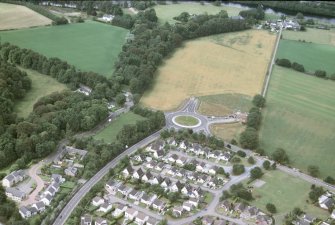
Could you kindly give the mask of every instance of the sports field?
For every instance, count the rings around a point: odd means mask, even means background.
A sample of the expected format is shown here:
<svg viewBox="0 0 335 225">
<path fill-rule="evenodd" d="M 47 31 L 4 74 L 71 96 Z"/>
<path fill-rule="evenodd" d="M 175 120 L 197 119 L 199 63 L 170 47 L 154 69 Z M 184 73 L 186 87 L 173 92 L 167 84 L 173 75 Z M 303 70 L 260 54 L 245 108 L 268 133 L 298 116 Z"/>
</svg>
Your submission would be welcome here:
<svg viewBox="0 0 335 225">
<path fill-rule="evenodd" d="M 283 220 L 285 215 L 297 207 L 304 211 L 308 214 L 322 219 L 326 219 L 329 214 L 326 210 L 323 210 L 308 203 L 306 203 L 310 189 L 311 184 L 300 179 L 289 175 L 277 170 L 275 171 L 271 171 L 267 173 L 260 179 L 266 182 L 263 186 L 253 189 L 252 193 L 255 199 L 255 200 L 250 203 L 266 212 L 266 204 L 271 203 L 275 205 L 277 209 L 277 213 L 273 215 L 277 224 L 283 224 Z"/>
<path fill-rule="evenodd" d="M 318 44 L 326 44 L 335 46 L 335 29 L 327 30 L 308 28 L 307 27 L 307 31 L 303 32 L 300 32 L 287 30 L 282 31 L 283 39 L 294 40 L 305 40 L 306 42 L 310 42 Z"/>
<path fill-rule="evenodd" d="M 32 81 L 32 89 L 27 92 L 25 97 L 21 100 L 15 103 L 15 106 L 14 111 L 21 117 L 26 117 L 31 113 L 33 109 L 33 105 L 36 103 L 38 99 L 42 97 L 50 94 L 54 92 L 61 91 L 67 89 L 65 85 L 60 83 L 52 77 L 38 73 L 38 72 L 31 70 L 20 68 L 20 69 L 25 71 L 28 75 L 28 76 Z"/>
<path fill-rule="evenodd" d="M 309 165 L 319 165 L 322 177 L 334 174 L 335 164 L 334 139 L 335 141 L 335 97 L 334 99 L 335 87 L 334 82 L 310 76 L 285 68 L 275 66 L 273 71 L 267 96 L 267 103 L 264 109 L 262 125 L 260 132 L 260 146 L 268 153 L 273 152 L 276 148 L 280 147 L 286 150 L 292 163 L 292 166 L 297 167 L 305 171 Z"/>
<path fill-rule="evenodd" d="M 246 31 L 230 33 L 211 36 L 190 41 L 185 43 L 184 47 L 177 50 L 172 57 L 165 61 L 164 65 L 159 68 L 155 83 L 152 89 L 144 94 L 141 103 L 149 107 L 162 110 L 170 110 L 176 108 L 187 98 L 191 96 L 203 96 L 230 93 L 239 93 L 245 95 L 252 96 L 261 91 L 268 64 L 274 45 L 276 36 L 265 31 L 259 30 L 250 30 Z"/>
<path fill-rule="evenodd" d="M 106 141 L 104 142 L 110 143 L 116 141 L 116 139 L 117 135 L 124 125 L 132 124 L 136 124 L 136 122 L 141 120 L 145 120 L 145 118 L 132 112 L 127 112 L 129 113 L 123 114 L 121 115 L 114 120 L 105 128 L 100 132 L 94 136 L 94 139 L 101 140 Z"/>
<path fill-rule="evenodd" d="M 0 3 L 0 30 L 16 29 L 25 28 L 36 26 L 42 26 L 51 24 L 52 21 L 48 18 L 41 15 L 30 9 L 26 7 L 12 4 Z"/>
<path fill-rule="evenodd" d="M 200 5 L 200 3 L 188 2 L 181 2 L 177 4 L 160 5 L 156 5 L 154 8 L 156 12 L 156 14 L 159 20 L 159 22 L 163 23 L 167 22 L 171 23 L 175 23 L 177 21 L 172 18 L 179 15 L 183 12 L 187 12 L 191 14 L 202 14 L 206 13 L 211 14 L 216 14 L 222 10 L 226 10 L 228 14 L 228 16 L 237 16 L 241 10 L 240 8 L 229 6 L 225 6 L 223 5 L 219 7 L 217 6 L 211 5 L 213 4 Z"/>
<path fill-rule="evenodd" d="M 326 70 L 327 74 L 331 74 L 335 73 L 335 65 L 334 61 L 335 57 L 335 46 L 325 45 L 324 44 L 306 43 L 290 40 L 281 40 L 278 49 L 277 54 L 277 58 L 287 58 L 292 62 L 296 62 L 305 66 L 305 70 L 314 72 L 316 70 Z"/>
<path fill-rule="evenodd" d="M 3 42 L 7 41 L 22 47 L 31 49 L 49 57 L 57 57 L 68 62 L 69 63 L 84 71 L 93 71 L 107 76 L 111 75 L 113 71 L 114 63 L 117 59 L 119 53 L 121 52 L 122 46 L 125 41 L 125 37 L 128 31 L 122 28 L 96 22 L 92 21 L 87 21 L 84 23 L 80 23 L 61 26 L 56 26 L 21 30 L 0 32 L 1 37 Z"/>
</svg>

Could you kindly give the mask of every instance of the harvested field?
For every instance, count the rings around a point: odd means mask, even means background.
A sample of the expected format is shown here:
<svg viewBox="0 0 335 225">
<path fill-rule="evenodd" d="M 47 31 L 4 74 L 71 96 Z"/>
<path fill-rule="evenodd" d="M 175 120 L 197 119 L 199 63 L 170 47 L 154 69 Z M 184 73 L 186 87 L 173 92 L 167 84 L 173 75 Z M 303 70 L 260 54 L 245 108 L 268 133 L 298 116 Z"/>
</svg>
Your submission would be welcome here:
<svg viewBox="0 0 335 225">
<path fill-rule="evenodd" d="M 263 82 L 274 45 L 276 36 L 265 31 L 259 30 L 249 30 L 247 31 L 230 33 L 211 36 L 186 42 L 183 48 L 177 50 L 170 59 L 166 60 L 164 65 L 159 68 L 154 87 L 150 91 L 146 92 L 141 100 L 142 104 L 148 107 L 163 110 L 171 110 L 178 107 L 183 101 L 191 96 L 200 96 L 213 95 L 227 93 L 239 93 L 245 95 L 251 96 L 261 92 Z"/>
<path fill-rule="evenodd" d="M 12 4 L 0 3 L 0 30 L 4 30 L 15 29 L 25 28 L 37 26 L 42 26 L 51 24 L 52 21 L 48 18 L 43 16 L 28 8 L 24 6 L 16 5 Z"/>
<path fill-rule="evenodd" d="M 318 44 L 320 44 L 335 45 L 335 29 L 327 30 L 308 28 L 307 27 L 307 31 L 303 32 L 298 32 L 294 31 L 284 30 L 282 34 L 283 35 L 283 39 L 294 40 L 298 41 L 301 40 L 305 40 L 306 42 L 310 42 Z"/>
<path fill-rule="evenodd" d="M 245 126 L 240 123 L 233 123 L 231 124 L 214 124 L 210 126 L 210 130 L 212 134 L 226 141 L 230 141 L 229 142 L 233 139 L 237 140 L 238 142 L 240 133 L 244 131 L 245 127 Z"/>
</svg>

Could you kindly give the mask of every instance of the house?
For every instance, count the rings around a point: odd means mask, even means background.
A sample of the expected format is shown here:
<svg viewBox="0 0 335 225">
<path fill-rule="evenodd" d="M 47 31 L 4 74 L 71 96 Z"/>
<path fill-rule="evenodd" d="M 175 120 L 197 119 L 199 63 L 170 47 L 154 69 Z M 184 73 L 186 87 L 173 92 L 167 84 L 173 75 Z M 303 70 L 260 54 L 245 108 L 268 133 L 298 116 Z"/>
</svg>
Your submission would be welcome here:
<svg viewBox="0 0 335 225">
<path fill-rule="evenodd" d="M 133 190 L 129 193 L 128 198 L 134 200 L 134 201 L 138 201 L 142 196 L 144 193 L 145 192 L 140 191 L 133 189 L 135 190 Z"/>
<path fill-rule="evenodd" d="M 128 220 L 132 220 L 137 216 L 138 212 L 138 211 L 132 208 L 127 208 L 125 211 L 125 218 Z"/>
<path fill-rule="evenodd" d="M 231 154 L 227 152 L 223 153 L 222 157 L 221 155 L 219 159 L 227 162 L 230 160 L 231 156 Z"/>
<path fill-rule="evenodd" d="M 215 166 L 213 166 L 209 168 L 207 169 L 209 170 L 207 170 L 209 174 L 214 175 L 216 175 L 217 171 L 218 171 L 219 167 L 214 165 Z"/>
<path fill-rule="evenodd" d="M 184 150 L 188 149 L 190 145 L 188 141 L 186 140 L 184 141 L 183 141 L 179 144 L 179 148 L 183 150 Z"/>
<path fill-rule="evenodd" d="M 18 189 L 16 188 L 7 187 L 5 191 L 6 196 L 10 198 L 15 201 L 19 202 L 22 201 L 25 197 L 26 199 L 26 194 Z"/>
<path fill-rule="evenodd" d="M 224 200 L 221 204 L 220 206 L 226 211 L 230 211 L 231 210 L 233 205 L 227 200 Z"/>
<path fill-rule="evenodd" d="M 45 209 L 45 203 L 44 205 L 43 201 L 40 201 L 35 203 L 31 206 L 34 207 L 38 212 L 42 212 L 45 211 L 46 207 Z"/>
<path fill-rule="evenodd" d="M 44 199 L 43 197 L 41 201 L 47 206 L 49 206 L 50 205 L 53 198 L 53 196 L 49 194 L 46 194 L 44 197 Z"/>
<path fill-rule="evenodd" d="M 27 218 L 31 217 L 31 213 L 29 209 L 27 207 L 23 206 L 21 208 L 20 206 L 19 212 L 22 218 L 26 219 Z"/>
<path fill-rule="evenodd" d="M 175 175 L 182 178 L 183 177 L 185 177 L 187 172 L 186 170 L 182 168 L 183 169 L 178 170 Z"/>
<path fill-rule="evenodd" d="M 166 140 L 166 144 L 170 145 L 168 146 L 176 147 L 178 145 L 176 141 L 174 140 L 176 139 L 170 138 Z"/>
<path fill-rule="evenodd" d="M 154 153 L 155 152 L 159 150 L 162 150 L 164 148 L 165 144 L 163 140 L 157 140 L 157 141 L 150 145 L 146 148 L 146 151 Z"/>
<path fill-rule="evenodd" d="M 192 204 L 195 208 L 198 207 L 199 201 L 199 199 L 195 198 L 190 198 L 188 201 L 188 203 Z"/>
<path fill-rule="evenodd" d="M 98 210 L 99 211 L 106 213 L 112 209 L 112 204 L 106 202 L 102 204 Z"/>
<path fill-rule="evenodd" d="M 332 212 L 331 217 L 333 219 L 335 219 L 335 208 Z"/>
<path fill-rule="evenodd" d="M 181 191 L 184 186 L 180 181 L 178 181 L 174 183 L 170 186 L 169 190 L 172 192 L 177 192 Z"/>
<path fill-rule="evenodd" d="M 48 194 L 52 196 L 56 196 L 55 195 L 59 189 L 59 187 L 58 187 L 53 184 L 51 186 L 50 184 L 47 188 L 44 193 L 46 195 Z"/>
<path fill-rule="evenodd" d="M 172 214 L 176 217 L 180 217 L 182 214 L 184 210 L 182 206 L 175 206 L 172 210 Z"/>
<path fill-rule="evenodd" d="M 178 171 L 177 168 L 173 167 L 167 171 L 167 175 L 168 174 L 172 176 L 175 176 Z"/>
<path fill-rule="evenodd" d="M 214 221 L 215 220 L 211 217 L 206 216 L 201 219 L 203 220 L 201 220 L 203 225 L 213 225 Z"/>
<path fill-rule="evenodd" d="M 59 183 L 60 184 L 64 182 L 65 180 L 66 179 L 61 176 L 63 175 L 57 174 L 52 174 L 51 177 L 51 182 L 54 183 Z"/>
<path fill-rule="evenodd" d="M 78 169 L 75 167 L 71 166 L 67 168 L 64 170 L 64 171 L 66 175 L 74 177 L 75 176 L 76 176 Z"/>
<path fill-rule="evenodd" d="M 204 149 L 203 147 L 203 154 L 204 152 L 203 156 L 204 154 L 207 158 L 208 155 L 211 151 L 211 149 L 207 147 L 205 147 Z"/>
<path fill-rule="evenodd" d="M 97 196 L 95 197 L 94 197 L 92 201 L 92 205 L 96 206 L 96 207 L 101 205 L 105 203 L 105 200 L 102 198 Z"/>
<path fill-rule="evenodd" d="M 145 193 L 144 193 L 141 198 L 140 202 L 148 206 L 150 206 L 157 197 L 157 195 L 149 195 Z"/>
<path fill-rule="evenodd" d="M 184 210 L 189 212 L 195 207 L 193 205 L 188 202 L 184 202 L 182 207 L 183 207 Z"/>
<path fill-rule="evenodd" d="M 168 189 L 172 182 L 171 181 L 169 178 L 165 178 L 160 185 L 162 187 L 166 189 Z"/>
<path fill-rule="evenodd" d="M 113 180 L 110 180 L 106 183 L 105 188 L 108 192 L 108 193 L 113 194 L 114 194 L 118 191 L 118 187 L 122 184 L 119 182 L 117 182 Z"/>
<path fill-rule="evenodd" d="M 160 176 L 156 177 L 152 177 L 150 181 L 149 179 L 149 183 L 152 185 L 155 185 L 160 184 L 163 180 L 164 179 Z"/>
<path fill-rule="evenodd" d="M 162 171 L 164 168 L 165 164 L 162 162 L 161 162 L 157 164 L 155 168 L 155 170 L 160 171 Z"/>
<path fill-rule="evenodd" d="M 138 213 L 135 218 L 135 221 L 134 222 L 138 225 L 143 225 L 148 220 L 149 216 L 148 216 L 142 212 L 138 212 Z"/>
<path fill-rule="evenodd" d="M 2 181 L 2 185 L 5 187 L 10 187 L 19 182 L 23 181 L 25 179 L 26 175 L 23 170 L 17 170 L 19 171 L 14 171 L 12 172 L 8 175 L 4 177 Z"/>
<path fill-rule="evenodd" d="M 191 198 L 199 198 L 202 194 L 203 193 L 200 187 L 196 188 L 189 185 L 187 185 L 180 191 L 185 195 L 186 195 Z"/>
<path fill-rule="evenodd" d="M 150 162 L 146 164 L 146 168 L 149 169 L 154 169 L 157 165 L 157 163 L 156 162 L 152 160 L 151 162 L 150 160 Z"/>
<path fill-rule="evenodd" d="M 188 163 L 193 165 L 196 166 L 201 163 L 195 159 L 193 159 Z"/>
<path fill-rule="evenodd" d="M 162 158 L 164 155 L 164 151 L 162 150 L 158 150 L 153 153 L 153 157 L 157 159 L 160 158 Z"/>
<path fill-rule="evenodd" d="M 143 170 L 140 168 L 138 170 L 133 173 L 132 177 L 135 179 L 141 179 L 144 174 Z"/>
<path fill-rule="evenodd" d="M 90 215 L 83 215 L 85 216 L 81 216 L 81 223 L 79 224 L 84 225 L 92 225 L 92 216 Z"/>
<path fill-rule="evenodd" d="M 248 207 L 247 210 L 245 210 L 242 214 L 241 212 L 241 217 L 246 218 L 255 218 L 258 214 L 260 211 L 257 207 L 251 206 L 253 207 Z"/>
<path fill-rule="evenodd" d="M 107 220 L 100 217 L 99 217 L 95 219 L 95 225 L 108 225 Z"/>
<path fill-rule="evenodd" d="M 241 213 L 242 212 L 246 209 L 246 205 L 243 203 L 237 203 L 234 208 L 234 210 Z"/>
<path fill-rule="evenodd" d="M 327 210 L 332 208 L 334 205 L 334 199 L 330 197 L 327 198 L 321 202 L 319 200 L 319 203 L 320 207 Z"/>
<path fill-rule="evenodd" d="M 120 185 L 118 189 L 118 192 L 125 196 L 129 196 L 128 195 L 132 190 L 133 189 L 124 185 Z"/>
<path fill-rule="evenodd" d="M 203 155 L 204 153 L 203 149 L 202 151 L 202 146 L 198 144 L 194 144 L 193 147 L 193 151 L 195 154 L 199 156 L 199 155 Z"/>
<path fill-rule="evenodd" d="M 142 176 L 141 180 L 144 182 L 149 182 L 149 179 L 150 181 L 153 177 L 153 176 L 150 172 L 149 170 L 148 172 L 147 172 Z"/>
<path fill-rule="evenodd" d="M 160 211 L 164 210 L 164 209 L 166 205 L 166 203 L 162 201 L 157 198 L 157 199 L 154 200 L 152 204 L 152 207 L 157 210 Z"/>
<path fill-rule="evenodd" d="M 123 170 L 122 173 L 123 176 L 126 177 L 131 176 L 129 175 L 133 174 L 134 170 L 131 166 L 129 166 Z"/>
<path fill-rule="evenodd" d="M 114 217 L 118 217 L 123 213 L 125 212 L 128 207 L 120 203 L 119 203 L 112 214 Z"/>
<path fill-rule="evenodd" d="M 114 16 L 109 14 L 104 14 L 102 18 L 103 21 L 107 22 L 111 22 L 113 20 Z"/>
<path fill-rule="evenodd" d="M 181 167 L 185 165 L 187 161 L 187 158 L 183 156 L 179 157 L 176 161 L 176 163 L 178 166 L 182 166 Z"/>
<path fill-rule="evenodd" d="M 82 85 L 80 85 L 80 87 L 75 91 L 77 92 L 85 94 L 87 96 L 89 96 L 91 94 L 92 90 L 92 89 L 86 86 Z"/>
<path fill-rule="evenodd" d="M 194 180 L 196 179 L 195 173 L 193 172 L 188 172 L 190 173 L 186 173 L 188 174 L 186 175 L 188 179 L 193 181 Z"/>
<path fill-rule="evenodd" d="M 178 158 L 179 157 L 175 154 L 173 154 L 168 157 L 168 161 L 171 163 L 175 163 Z"/>
<path fill-rule="evenodd" d="M 159 221 L 156 219 L 152 217 L 149 217 L 146 222 L 146 225 L 155 225 L 159 224 Z"/>
<path fill-rule="evenodd" d="M 31 213 L 32 217 L 33 215 L 37 215 L 38 214 L 38 210 L 34 207 L 29 207 L 28 205 L 27 208 Z"/>
<path fill-rule="evenodd" d="M 196 180 L 197 182 L 202 184 L 206 182 L 208 180 L 208 176 L 207 176 L 203 174 L 202 174 L 198 176 Z"/>
</svg>

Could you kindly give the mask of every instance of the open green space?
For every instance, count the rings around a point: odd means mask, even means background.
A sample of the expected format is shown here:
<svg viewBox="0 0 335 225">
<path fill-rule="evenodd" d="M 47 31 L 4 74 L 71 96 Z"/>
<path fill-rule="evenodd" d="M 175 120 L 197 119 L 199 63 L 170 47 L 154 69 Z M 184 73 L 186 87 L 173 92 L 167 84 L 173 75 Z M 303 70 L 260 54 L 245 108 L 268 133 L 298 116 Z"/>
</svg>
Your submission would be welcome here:
<svg viewBox="0 0 335 225">
<path fill-rule="evenodd" d="M 261 179 L 267 183 L 258 188 L 255 187 L 252 191 L 253 197 L 256 199 L 250 203 L 266 212 L 266 204 L 271 203 L 276 206 L 277 212 L 274 216 L 276 224 L 283 224 L 283 220 L 285 215 L 291 211 L 296 207 L 298 207 L 302 210 L 308 214 L 322 219 L 326 219 L 329 214 L 327 211 L 317 207 L 307 202 L 311 184 L 300 179 L 289 175 L 277 170 L 266 173 Z"/>
<path fill-rule="evenodd" d="M 26 117 L 31 113 L 33 109 L 33 105 L 37 102 L 38 99 L 42 97 L 50 94 L 54 92 L 61 91 L 67 89 L 66 85 L 60 83 L 52 77 L 38 73 L 38 72 L 31 70 L 20 68 L 21 70 L 25 71 L 28 75 L 28 76 L 32 81 L 32 85 L 31 89 L 27 92 L 24 98 L 17 102 L 16 102 L 14 110 L 20 117 Z"/>
<path fill-rule="evenodd" d="M 215 6 L 211 4 L 208 4 L 202 5 L 198 2 L 199 3 L 191 2 L 183 2 L 176 4 L 160 5 L 156 5 L 154 8 L 156 12 L 159 22 L 163 23 L 167 22 L 172 23 L 178 22 L 172 18 L 179 15 L 183 12 L 187 12 L 191 14 L 202 14 L 206 13 L 211 14 L 216 14 L 222 10 L 226 10 L 229 16 L 237 16 L 241 10 L 240 8 L 229 6 Z"/>
<path fill-rule="evenodd" d="M 278 147 L 285 149 L 289 156 L 292 166 L 297 167 L 306 172 L 308 165 L 314 165 L 319 166 L 322 177 L 334 174 L 335 162 L 334 142 L 335 138 L 335 100 L 334 96 L 335 90 L 335 84 L 333 81 L 321 79 L 313 76 L 309 76 L 286 68 L 275 66 L 272 75 L 269 88 L 266 99 L 267 103 L 264 109 L 262 125 L 260 132 L 260 145 L 266 152 L 270 154 Z"/>
<path fill-rule="evenodd" d="M 81 23 L 58 26 L 44 27 L 11 31 L 6 31 L 0 32 L 2 42 L 9 42 L 18 46 L 31 49 L 49 57 L 57 57 L 75 66 L 79 69 L 85 71 L 91 71 L 99 73 L 103 75 L 110 76 L 113 71 L 115 61 L 116 61 L 124 43 L 128 30 L 118 27 L 92 21 L 85 21 L 85 23 Z"/>
<path fill-rule="evenodd" d="M 335 45 L 335 29 L 327 30 L 308 28 L 307 29 L 307 30 L 303 32 L 299 32 L 295 31 L 285 30 L 282 32 L 283 38 L 284 39 L 301 41 L 304 40 L 307 42 L 310 42 L 318 44 L 322 44 Z"/>
<path fill-rule="evenodd" d="M 60 185 L 61 187 L 66 188 L 73 189 L 77 184 L 75 182 L 69 181 L 67 181 L 65 182 Z"/>
<path fill-rule="evenodd" d="M 175 118 L 175 121 L 179 124 L 187 126 L 193 126 L 198 124 L 199 120 L 196 118 L 192 116 L 179 116 Z"/>
<path fill-rule="evenodd" d="M 277 58 L 284 58 L 288 59 L 292 62 L 296 62 L 305 66 L 305 70 L 314 72 L 316 70 L 322 70 L 326 71 L 328 75 L 335 73 L 335 65 L 334 61 L 335 57 L 335 46 L 323 45 L 324 44 L 307 43 L 291 40 L 281 40 L 278 49 L 277 54 Z"/>
<path fill-rule="evenodd" d="M 109 125 L 96 135 L 93 137 L 98 140 L 102 140 L 108 143 L 110 143 L 116 141 L 116 139 L 117 135 L 124 125 L 134 124 L 138 121 L 145 120 L 145 118 L 132 112 L 128 112 L 128 113 L 123 114 L 118 117 L 112 121 Z"/>
</svg>

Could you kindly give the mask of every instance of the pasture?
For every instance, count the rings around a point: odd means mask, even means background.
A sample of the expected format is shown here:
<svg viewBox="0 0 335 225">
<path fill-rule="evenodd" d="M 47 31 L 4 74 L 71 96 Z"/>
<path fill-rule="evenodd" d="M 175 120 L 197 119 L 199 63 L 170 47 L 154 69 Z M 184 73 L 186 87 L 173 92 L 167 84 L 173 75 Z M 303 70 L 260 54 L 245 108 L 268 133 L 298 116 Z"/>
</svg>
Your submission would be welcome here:
<svg viewBox="0 0 335 225">
<path fill-rule="evenodd" d="M 5 30 L 16 29 L 40 26 L 50 25 L 52 22 L 49 18 L 43 16 L 28 8 L 24 6 L 16 5 L 12 4 L 0 3 L 0 30 Z"/>
<path fill-rule="evenodd" d="M 70 64 L 83 71 L 91 71 L 99 73 L 106 76 L 110 76 L 113 72 L 114 64 L 118 57 L 118 54 L 121 52 L 123 43 L 125 42 L 125 38 L 128 31 L 122 28 L 96 22 L 92 21 L 87 21 L 84 23 L 80 23 L 60 26 L 56 26 L 21 30 L 0 32 L 1 37 L 3 42 L 7 41 L 18 46 L 31 49 L 49 57 L 57 57 L 68 62 Z"/>
<path fill-rule="evenodd" d="M 281 40 L 278 49 L 277 54 L 277 58 L 287 58 L 292 62 L 296 62 L 305 66 L 305 70 L 314 72 L 316 70 L 325 70 L 328 75 L 335 73 L 335 65 L 334 61 L 335 57 L 335 46 L 311 43 L 306 43 L 297 41 L 289 40 Z"/>
<path fill-rule="evenodd" d="M 117 135 L 120 132 L 124 125 L 136 124 L 136 122 L 141 120 L 145 120 L 145 118 L 132 112 L 128 112 L 128 113 L 120 115 L 115 119 L 108 125 L 104 129 L 94 136 L 94 139 L 98 140 L 102 140 L 108 143 L 112 143 L 112 142 L 116 141 Z"/>
<path fill-rule="evenodd" d="M 141 100 L 142 104 L 148 107 L 163 110 L 171 110 L 176 108 L 186 99 L 192 96 L 203 96 L 230 93 L 239 93 L 245 95 L 251 96 L 261 92 L 262 87 L 267 68 L 274 45 L 276 36 L 265 31 L 259 30 L 249 30 L 246 31 L 215 35 L 186 42 L 183 47 L 177 50 L 158 70 L 154 85 L 152 89 L 145 93 Z"/>
<path fill-rule="evenodd" d="M 166 22 L 173 23 L 178 22 L 172 18 L 179 15 L 183 12 L 187 12 L 190 14 L 202 14 L 206 13 L 211 14 L 216 14 L 220 12 L 222 10 L 226 10 L 228 14 L 228 16 L 237 16 L 241 10 L 240 8 L 229 6 L 222 5 L 218 7 L 211 4 L 208 4 L 202 5 L 198 2 L 199 3 L 189 2 L 181 2 L 177 4 L 159 5 L 154 6 L 155 11 L 160 23 L 164 23 Z"/>
<path fill-rule="evenodd" d="M 307 31 L 303 32 L 299 32 L 287 30 L 282 31 L 283 39 L 294 40 L 298 41 L 301 40 L 305 40 L 306 42 L 310 42 L 318 44 L 324 44 L 331 45 L 335 46 L 335 29 L 327 30 L 308 28 L 307 27 Z"/>
<path fill-rule="evenodd" d="M 257 188 L 255 187 L 252 191 L 253 196 L 255 200 L 251 202 L 251 204 L 267 212 L 266 207 L 266 203 L 271 203 L 275 205 L 277 209 L 277 213 L 273 215 L 277 224 L 283 224 L 283 220 L 285 215 L 291 211 L 296 207 L 298 207 L 305 212 L 310 215 L 316 216 L 323 219 L 326 219 L 328 215 L 328 212 L 316 207 L 309 203 L 306 203 L 310 189 L 311 184 L 305 181 L 282 172 L 277 170 L 266 173 L 261 179 L 266 182 L 262 186 Z"/>
<path fill-rule="evenodd" d="M 37 102 L 38 99 L 49 94 L 67 89 L 66 85 L 60 83 L 52 77 L 38 73 L 38 72 L 31 70 L 20 68 L 21 70 L 25 71 L 28 75 L 28 76 L 32 81 L 32 86 L 31 90 L 27 92 L 24 98 L 19 101 L 15 103 L 14 111 L 21 117 L 26 117 L 31 113 L 33 109 L 33 105 Z"/>
<path fill-rule="evenodd" d="M 335 87 L 334 82 L 307 75 L 285 68 L 275 66 L 271 79 L 267 97 L 266 107 L 264 108 L 262 126 L 260 132 L 260 145 L 269 155 L 278 147 L 285 149 L 289 156 L 292 166 L 299 168 L 306 172 L 309 165 L 318 165 L 320 169 L 321 175 L 323 177 L 334 174 L 335 163 L 334 159 L 335 155 L 334 149 L 335 131 L 335 97 L 334 99 Z"/>
<path fill-rule="evenodd" d="M 239 135 L 244 131 L 245 127 L 245 126 L 240 123 L 232 123 L 230 124 L 214 124 L 210 126 L 210 128 L 211 134 L 215 135 L 217 137 L 229 142 L 233 139 L 235 139 L 237 142 L 239 139 Z"/>
</svg>

